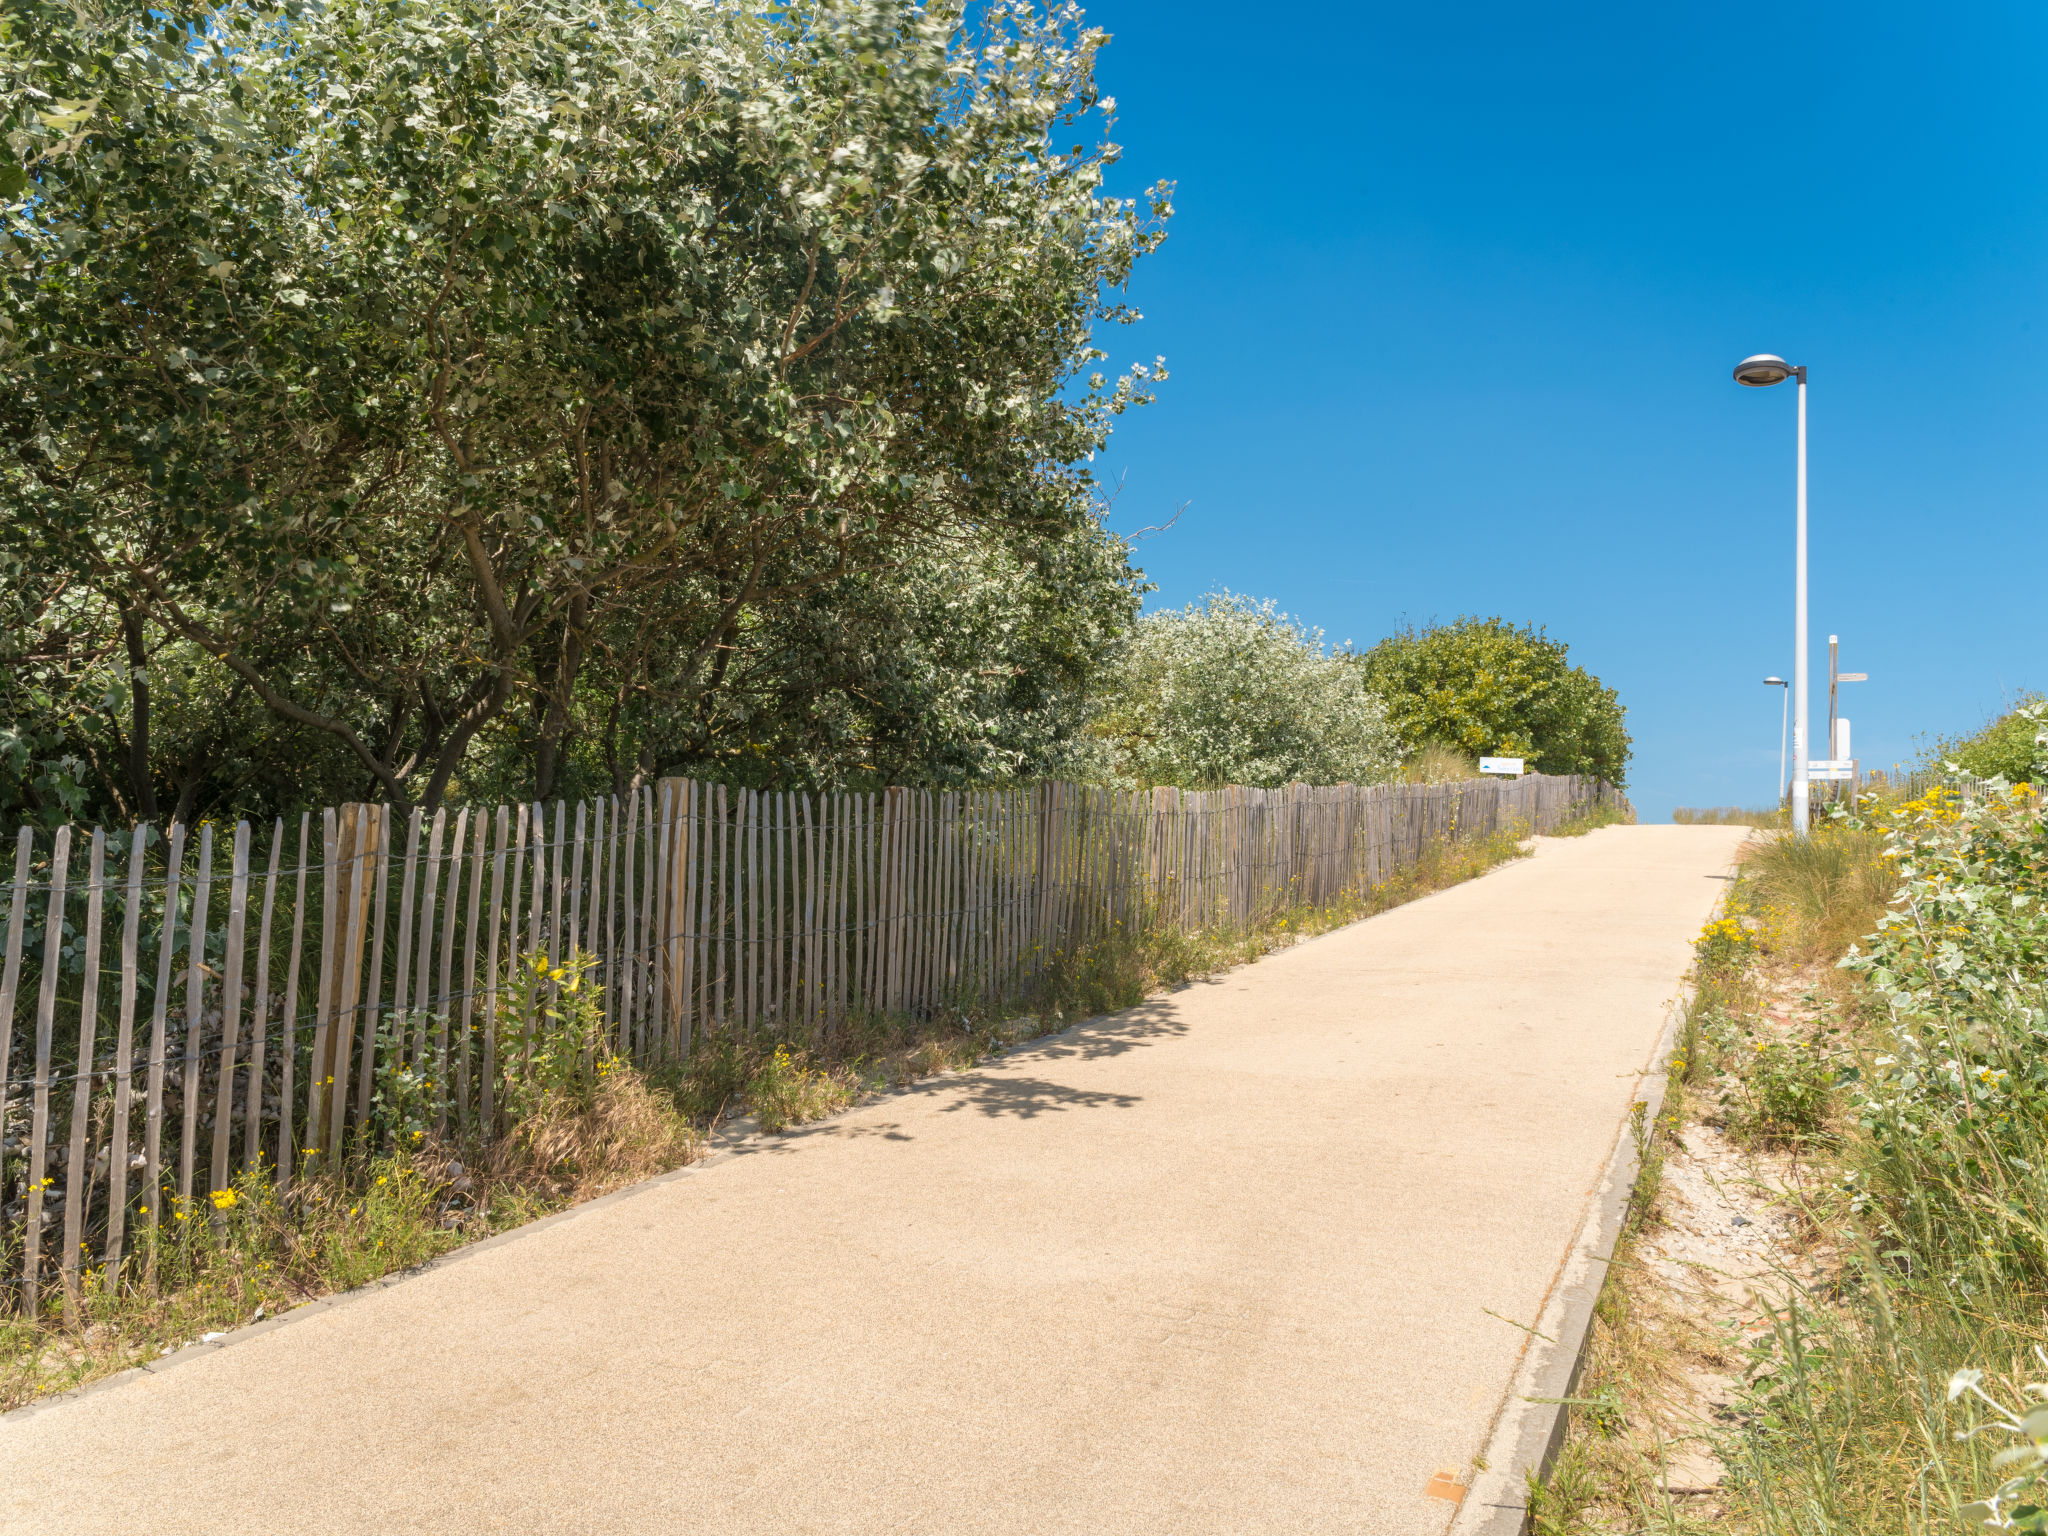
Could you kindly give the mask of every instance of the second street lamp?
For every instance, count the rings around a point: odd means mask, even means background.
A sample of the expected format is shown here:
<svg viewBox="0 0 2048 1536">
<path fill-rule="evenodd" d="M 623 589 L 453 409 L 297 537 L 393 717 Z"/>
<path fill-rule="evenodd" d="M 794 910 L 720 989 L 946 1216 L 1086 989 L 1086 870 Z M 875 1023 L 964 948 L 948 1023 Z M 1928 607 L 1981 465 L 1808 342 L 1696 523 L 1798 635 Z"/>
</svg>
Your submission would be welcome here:
<svg viewBox="0 0 2048 1536">
<path fill-rule="evenodd" d="M 1796 561 L 1795 588 L 1795 669 L 1792 709 L 1794 723 L 1791 798 L 1792 823 L 1795 834 L 1804 837 L 1809 831 L 1809 778 L 1807 602 L 1807 494 L 1806 367 L 1790 364 L 1774 354 L 1759 354 L 1743 359 L 1732 372 L 1736 382 L 1751 387 L 1770 387 L 1791 378 L 1797 379 Z"/>
</svg>

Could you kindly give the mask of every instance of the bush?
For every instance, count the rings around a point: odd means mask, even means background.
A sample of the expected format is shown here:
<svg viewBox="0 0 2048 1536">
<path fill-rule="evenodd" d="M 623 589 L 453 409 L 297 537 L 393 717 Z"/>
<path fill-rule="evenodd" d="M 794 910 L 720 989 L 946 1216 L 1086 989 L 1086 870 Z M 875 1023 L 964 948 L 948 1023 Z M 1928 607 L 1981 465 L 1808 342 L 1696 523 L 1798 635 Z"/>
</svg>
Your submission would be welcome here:
<svg viewBox="0 0 2048 1536">
<path fill-rule="evenodd" d="M 1358 662 L 1370 690 L 1383 700 L 1404 750 L 1415 753 L 1433 744 L 1467 756 L 1498 755 L 1523 757 L 1531 769 L 1553 774 L 1589 774 L 1619 785 L 1625 782 L 1631 743 L 1617 695 L 1589 673 L 1568 663 L 1566 644 L 1548 638 L 1540 628 L 1516 626 L 1501 618 L 1463 617 L 1450 624 L 1403 629 L 1372 647 Z"/>
<path fill-rule="evenodd" d="M 1979 778 L 2002 777 L 2011 783 L 2033 783 L 2044 767 L 2043 759 L 2048 756 L 2048 744 L 2044 744 L 2044 715 L 2048 715 L 2048 700 L 2038 693 L 2025 694 L 2013 709 L 1997 717 L 1970 736 L 1943 741 L 1935 755 L 1937 761 L 1952 761 L 1965 772 Z"/>
<path fill-rule="evenodd" d="M 1401 751 L 1382 704 L 1348 656 L 1327 651 L 1321 631 L 1307 627 L 1267 602 L 1221 591 L 1183 609 L 1143 616 L 1107 692 L 1097 731 L 1109 754 L 1111 775 L 1127 783 L 1198 788 L 1232 784 L 1272 787 L 1292 782 L 1373 783 L 1390 779 L 1400 767 Z"/>
</svg>

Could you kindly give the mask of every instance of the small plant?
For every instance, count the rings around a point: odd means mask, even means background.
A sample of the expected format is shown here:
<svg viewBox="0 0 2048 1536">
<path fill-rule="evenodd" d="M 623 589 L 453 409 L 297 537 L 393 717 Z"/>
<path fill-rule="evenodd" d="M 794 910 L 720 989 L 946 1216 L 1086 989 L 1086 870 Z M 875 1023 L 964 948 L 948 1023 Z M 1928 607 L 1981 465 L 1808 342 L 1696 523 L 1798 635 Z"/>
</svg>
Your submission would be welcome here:
<svg viewBox="0 0 2048 1536">
<path fill-rule="evenodd" d="M 1702 974 L 1738 971 L 1752 959 L 1756 951 L 1755 937 L 1739 917 L 1727 916 L 1706 923 L 1695 942 L 1696 965 Z"/>
<path fill-rule="evenodd" d="M 745 1084 L 746 1101 L 764 1130 L 776 1132 L 826 1116 L 849 1104 L 858 1090 L 849 1073 L 819 1069 L 807 1053 L 779 1043 L 761 1062 Z"/>
<path fill-rule="evenodd" d="M 1737 1074 L 1734 1128 L 1755 1139 L 1765 1141 L 1794 1141 L 1815 1136 L 1825 1128 L 1837 1073 L 1813 1042 L 1789 1039 L 1752 1042 L 1749 1059 Z"/>
<path fill-rule="evenodd" d="M 371 1149 L 410 1151 L 422 1142 L 434 1122 L 444 1100 L 421 1062 L 405 1060 L 405 1047 L 413 1025 L 406 1014 L 394 1014 L 380 1022 L 376 1034 L 376 1061 L 369 1118 L 364 1128 L 364 1138 Z"/>
</svg>

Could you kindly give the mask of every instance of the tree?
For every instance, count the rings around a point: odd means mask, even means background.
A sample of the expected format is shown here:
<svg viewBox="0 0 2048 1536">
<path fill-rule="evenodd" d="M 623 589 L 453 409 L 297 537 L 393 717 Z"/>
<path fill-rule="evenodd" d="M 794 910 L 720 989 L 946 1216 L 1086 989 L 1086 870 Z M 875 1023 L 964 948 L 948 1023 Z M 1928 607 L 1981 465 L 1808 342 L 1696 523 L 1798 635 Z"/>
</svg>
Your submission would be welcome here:
<svg viewBox="0 0 2048 1536">
<path fill-rule="evenodd" d="M 1204 788 L 1227 784 L 1275 786 L 1290 783 L 1380 782 L 1394 775 L 1401 754 L 1383 705 L 1347 657 L 1327 651 L 1322 634 L 1263 602 L 1225 591 L 1184 608 L 1144 615 L 1108 686 L 1097 730 L 1116 778 L 1137 784 Z"/>
<path fill-rule="evenodd" d="M 1434 744 L 1467 755 L 1519 756 L 1544 773 L 1595 775 L 1617 785 L 1624 784 L 1631 745 L 1618 695 L 1588 672 L 1569 663 L 1566 644 L 1549 638 L 1541 628 L 1515 625 L 1503 619 L 1466 616 L 1447 624 L 1405 628 L 1364 652 L 1356 663 L 1366 685 L 1386 701 L 1389 720 L 1410 753 Z"/>
<path fill-rule="evenodd" d="M 237 4 L 191 15 L 29 5 L 6 58 L 8 136 L 24 167 L 5 218 L 0 556 L 94 595 L 155 654 L 181 648 L 223 671 L 276 720 L 334 743 L 369 790 L 401 804 L 439 802 L 481 743 L 518 752 L 533 792 L 555 793 L 595 701 L 648 698 L 701 718 L 730 679 L 743 634 L 819 593 L 1012 542 L 1097 536 L 1087 461 L 1152 376 L 1094 374 L 1093 327 L 1133 318 L 1113 297 L 1169 212 L 1163 189 L 1144 207 L 1100 194 L 1112 144 L 1061 146 L 1094 104 L 1094 34 L 1070 12 L 998 3 L 970 28 L 955 8 L 817 1 L 790 9 L 613 0 L 558 6 L 348 0 L 278 13 Z"/>
</svg>

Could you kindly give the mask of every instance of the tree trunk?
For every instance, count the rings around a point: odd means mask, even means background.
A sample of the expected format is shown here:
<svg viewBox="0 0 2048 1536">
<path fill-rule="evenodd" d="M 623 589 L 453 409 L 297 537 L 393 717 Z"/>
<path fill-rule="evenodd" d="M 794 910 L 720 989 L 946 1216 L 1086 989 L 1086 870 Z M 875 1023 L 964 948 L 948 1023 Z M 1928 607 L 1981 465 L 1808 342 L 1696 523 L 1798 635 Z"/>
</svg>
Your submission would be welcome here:
<svg viewBox="0 0 2048 1536">
<path fill-rule="evenodd" d="M 554 682 L 548 696 L 535 753 L 536 798 L 545 800 L 553 793 L 570 724 L 571 701 L 583 654 L 583 632 L 588 619 L 588 599 L 580 592 L 571 599 L 558 648 Z"/>
<path fill-rule="evenodd" d="M 141 610 L 124 604 L 118 609 L 130 668 L 131 716 L 126 767 L 133 815 L 143 821 L 154 821 L 158 813 L 149 753 L 151 703 L 148 672 L 149 659 Z"/>
</svg>

